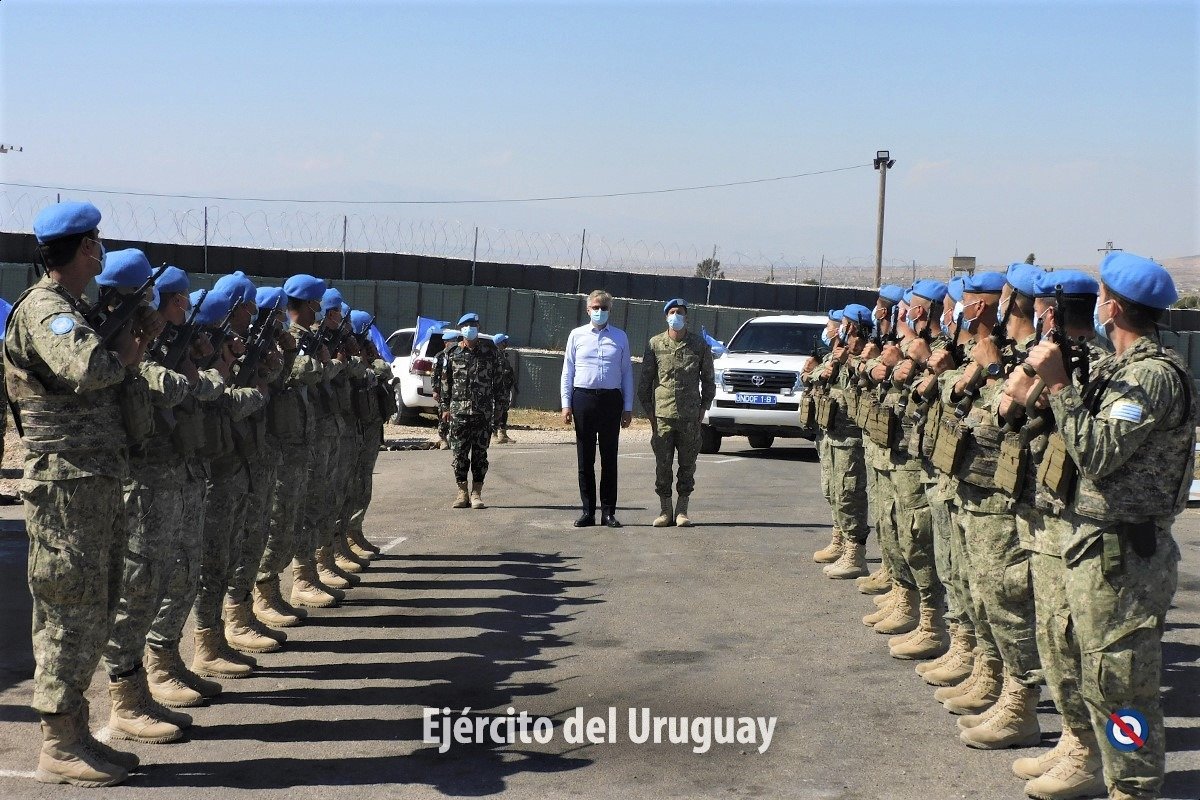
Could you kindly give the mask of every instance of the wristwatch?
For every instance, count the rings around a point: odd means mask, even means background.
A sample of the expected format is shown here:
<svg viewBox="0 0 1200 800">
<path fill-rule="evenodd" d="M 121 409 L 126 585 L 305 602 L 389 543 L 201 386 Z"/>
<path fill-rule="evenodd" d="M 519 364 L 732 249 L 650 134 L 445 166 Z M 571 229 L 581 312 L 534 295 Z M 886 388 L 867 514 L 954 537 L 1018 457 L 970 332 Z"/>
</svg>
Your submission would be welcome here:
<svg viewBox="0 0 1200 800">
<path fill-rule="evenodd" d="M 1002 372 L 1002 365 L 998 362 L 994 362 L 986 367 L 985 368 L 985 373 L 988 379 L 1001 377 Z"/>
</svg>

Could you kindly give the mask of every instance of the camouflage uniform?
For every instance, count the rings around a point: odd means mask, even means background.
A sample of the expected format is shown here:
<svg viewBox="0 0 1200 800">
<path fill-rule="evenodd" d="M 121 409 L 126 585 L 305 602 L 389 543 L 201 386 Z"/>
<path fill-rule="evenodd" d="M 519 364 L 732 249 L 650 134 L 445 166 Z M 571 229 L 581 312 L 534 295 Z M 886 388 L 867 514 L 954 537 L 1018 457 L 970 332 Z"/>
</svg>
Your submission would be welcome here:
<svg viewBox="0 0 1200 800">
<path fill-rule="evenodd" d="M 1171 522 L 1184 509 L 1193 472 L 1196 416 L 1190 374 L 1176 353 L 1162 350 L 1154 340 L 1142 336 L 1124 352 L 1101 363 L 1084 393 L 1069 385 L 1049 400 L 1066 452 L 1080 471 L 1072 509 L 1081 522 L 1062 542 L 1069 622 L 1078 643 L 1082 696 L 1100 745 L 1106 785 L 1135 797 L 1152 797 L 1160 793 L 1165 767 L 1164 725 L 1160 699 L 1161 641 L 1168 609 L 1177 584 L 1178 548 L 1171 534 Z M 1109 713 L 1128 707 L 1145 716 L 1144 747 L 1124 753 L 1109 745 L 1104 731 Z"/>
<path fill-rule="evenodd" d="M 847 405 L 852 390 L 848 384 L 854 378 L 848 365 L 835 366 L 836 372 L 829 391 L 831 400 L 838 405 L 834 423 L 826 433 L 831 455 L 830 463 L 831 471 L 830 490 L 834 522 L 846 538 L 864 545 L 869 535 L 867 480 L 862 431 L 849 415 Z"/>
<path fill-rule="evenodd" d="M 345 537 L 356 501 L 355 488 L 359 462 L 363 454 L 364 420 L 360 409 L 356 409 L 355 396 L 365 397 L 362 393 L 365 389 L 368 373 L 372 373 L 369 365 L 359 355 L 350 359 L 343 374 L 345 379 L 339 404 L 342 410 L 343 431 L 338 447 L 340 467 L 333 499 L 338 508 L 334 526 L 331 530 L 331 538 Z"/>
<path fill-rule="evenodd" d="M 445 348 L 435 356 L 431 381 L 432 389 L 435 400 L 441 409 L 441 383 L 449 350 Z M 439 412 L 438 426 L 437 430 L 439 439 L 443 442 L 447 441 L 450 423 L 442 419 Z"/>
<path fill-rule="evenodd" d="M 672 469 L 676 451 L 678 455 L 678 471 L 676 481 L 676 493 L 681 497 L 689 496 L 694 490 L 694 477 L 700 445 L 700 419 L 715 395 L 714 368 L 711 348 L 700 334 L 686 329 L 682 338 L 674 341 L 666 330 L 650 339 L 644 355 L 637 395 L 645 411 L 654 417 L 655 423 L 651 444 L 656 460 L 655 492 L 662 498 L 671 498 Z"/>
<path fill-rule="evenodd" d="M 516 374 L 511 362 L 508 357 L 507 351 L 499 351 L 500 375 L 498 381 L 494 427 L 498 430 L 506 430 L 508 425 L 508 416 L 512 401 L 513 393 L 516 382 Z"/>
<path fill-rule="evenodd" d="M 336 406 L 337 401 L 332 381 L 343 371 L 344 363 L 335 359 L 322 366 L 322 379 L 312 387 L 311 394 L 315 397 L 316 435 L 308 440 L 307 487 L 300 524 L 303 532 L 297 545 L 297 558 L 312 560 L 316 550 L 326 544 L 336 518 L 337 508 L 333 498 L 334 474 L 339 468 L 337 449 L 341 436 L 343 422 Z"/>
<path fill-rule="evenodd" d="M 84 697 L 108 636 L 117 604 L 127 533 L 121 485 L 128 475 L 126 436 L 117 397 L 127 372 L 118 358 L 104 347 L 64 289 L 47 275 L 23 294 L 14 306 L 6 331 L 4 356 L 9 395 L 19 408 L 22 439 L 27 451 L 21 488 L 29 539 L 28 582 L 33 601 L 32 645 L 36 663 L 32 706 L 43 714 L 74 713 L 85 705 Z M 86 301 L 77 300 L 79 308 L 87 308 Z"/>
<path fill-rule="evenodd" d="M 893 582 L 910 589 L 915 589 L 915 583 L 901 551 L 899 523 L 902 513 L 898 505 L 898 490 L 894 481 L 893 471 L 901 465 L 888 446 L 875 442 L 864 430 L 862 438 L 864 461 L 866 467 L 869 522 L 876 530 L 881 550 L 882 559 Z M 882 408 L 894 409 L 900 392 L 889 385 L 881 401 L 876 391 L 869 389 L 859 390 L 859 402 Z M 865 366 L 868 373 L 881 362 L 877 358 L 866 362 Z"/>
<path fill-rule="evenodd" d="M 440 383 L 441 412 L 450 412 L 449 442 L 453 455 L 453 471 L 457 482 L 465 483 L 469 469 L 475 484 L 484 482 L 488 467 L 487 451 L 490 441 L 491 427 L 495 414 L 495 400 L 501 370 L 499 350 L 489 341 L 477 339 L 470 348 L 464 343 L 451 348 L 447 356 Z"/>
<path fill-rule="evenodd" d="M 353 500 L 348 520 L 349 531 L 358 538 L 362 536 L 364 518 L 372 496 L 374 470 L 384 438 L 383 418 L 378 398 L 381 391 L 388 391 L 386 387 L 391 378 L 391 366 L 381 359 L 375 359 L 366 375 L 363 390 L 375 396 L 374 402 L 367 398 L 368 412 L 362 417 L 363 431 L 361 451 L 351 485 Z"/>
<path fill-rule="evenodd" d="M 185 376 L 150 362 L 143 362 L 138 366 L 151 391 L 151 397 L 157 409 L 151 436 L 133 446 L 130 461 L 130 477 L 124 484 L 128 537 L 120 595 L 116 614 L 104 655 L 105 668 L 110 677 L 117 678 L 130 674 L 140 665 L 147 636 L 161 603 L 165 575 L 174 563 L 173 546 L 177 546 L 182 525 L 182 489 L 186 472 L 183 459 L 170 440 L 172 423 L 167 416 L 190 392 Z"/>
<path fill-rule="evenodd" d="M 209 476 L 209 461 L 194 450 L 182 451 L 183 477 L 179 487 L 179 525 L 176 538 L 163 544 L 168 560 L 163 579 L 158 610 L 147 637 L 148 645 L 162 650 L 177 646 L 199 590 L 200 566 L 202 561 L 206 495 Z M 203 416 L 227 388 L 222 377 L 214 369 L 200 372 L 200 380 L 192 389 L 189 397 L 174 411 L 177 427 L 186 415 L 194 423 L 202 426 Z"/>
</svg>

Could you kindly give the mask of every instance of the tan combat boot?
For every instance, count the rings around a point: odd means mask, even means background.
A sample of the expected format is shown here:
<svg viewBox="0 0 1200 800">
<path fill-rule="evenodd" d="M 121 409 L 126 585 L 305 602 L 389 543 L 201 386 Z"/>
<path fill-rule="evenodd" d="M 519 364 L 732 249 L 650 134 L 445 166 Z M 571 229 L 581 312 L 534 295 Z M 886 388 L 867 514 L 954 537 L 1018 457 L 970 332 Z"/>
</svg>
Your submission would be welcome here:
<svg viewBox="0 0 1200 800">
<path fill-rule="evenodd" d="M 943 687 L 953 686 L 963 681 L 971 672 L 974 665 L 975 636 L 965 625 L 959 625 L 951 640 L 951 647 L 944 662 L 936 667 L 921 672 L 922 679 L 929 685 Z"/>
<path fill-rule="evenodd" d="M 93 736 L 89 728 L 90 709 L 88 702 L 84 699 L 79 710 L 75 713 L 74 718 L 81 743 L 85 747 L 105 761 L 116 765 L 129 772 L 133 771 L 140 763 L 139 757 L 133 753 L 117 750 L 100 741 Z"/>
<path fill-rule="evenodd" d="M 298 560 L 294 560 L 292 565 L 293 577 L 290 599 L 290 603 L 294 606 L 304 606 L 314 608 L 323 608 L 333 606 L 337 601 L 337 597 L 326 591 L 317 578 L 315 567 L 310 563 L 302 563 Z"/>
<path fill-rule="evenodd" d="M 109 692 L 112 706 L 108 726 L 109 736 L 113 738 L 147 743 L 162 744 L 176 741 L 182 737 L 182 728 L 154 715 L 143 699 L 136 676 L 145 674 L 139 670 L 135 675 L 109 681 Z"/>
<path fill-rule="evenodd" d="M 258 628 L 257 621 L 253 615 L 249 599 L 234 604 L 227 597 L 224 607 L 224 630 L 226 642 L 235 650 L 251 652 L 274 652 L 281 649 L 281 643 L 278 639 L 263 634 Z"/>
<path fill-rule="evenodd" d="M 353 587 L 359 582 L 358 576 L 346 573 L 339 570 L 334 562 L 332 546 L 327 545 L 316 549 L 316 557 L 317 577 L 324 586 L 340 591 Z"/>
<path fill-rule="evenodd" d="M 874 629 L 876 633 L 888 635 L 906 633 L 915 629 L 918 623 L 917 609 L 919 596 L 916 590 L 901 586 L 898 598 L 889 615 L 879 622 L 875 624 Z"/>
<path fill-rule="evenodd" d="M 958 715 L 982 712 L 999 699 L 1002 683 L 1001 662 L 993 657 L 980 657 L 983 664 L 979 672 L 975 674 L 975 680 L 969 690 L 951 697 L 942 704 L 952 714 Z"/>
<path fill-rule="evenodd" d="M 913 634 L 902 642 L 890 648 L 890 655 L 894 658 L 907 660 L 932 658 L 944 652 L 950 643 L 941 608 L 928 605 L 922 601 L 920 608 L 919 623 Z"/>
<path fill-rule="evenodd" d="M 674 524 L 672 499 L 670 496 L 664 497 L 660 497 L 660 514 L 656 517 L 652 523 L 652 527 L 667 527 Z"/>
<path fill-rule="evenodd" d="M 888 616 L 899 599 L 899 595 L 903 592 L 903 587 L 896 583 L 887 594 L 878 596 L 883 599 L 876 603 L 876 610 L 862 618 L 862 623 L 866 626 L 872 628 Z"/>
<path fill-rule="evenodd" d="M 170 674 L 199 693 L 204 699 L 211 699 L 220 695 L 222 690 L 221 684 L 215 681 L 205 679 L 190 670 L 183 662 L 177 645 L 159 651 Z"/>
<path fill-rule="evenodd" d="M 960 734 L 960 740 L 969 747 L 990 750 L 1034 746 L 1040 742 L 1040 729 L 1037 713 L 1037 705 L 1039 698 L 1039 688 L 1023 685 L 1010 675 L 1005 675 L 1002 690 L 995 704 L 997 710 L 976 726 L 965 729 Z"/>
<path fill-rule="evenodd" d="M 931 660 L 926 660 L 915 666 L 915 671 L 919 676 L 923 676 L 927 672 L 941 667 L 947 663 L 956 653 L 958 647 L 960 626 L 955 623 L 948 625 L 949 646 L 942 654 Z"/>
<path fill-rule="evenodd" d="M 984 668 L 984 659 L 978 654 L 978 648 L 974 648 L 971 655 L 971 668 L 966 677 L 958 682 L 935 690 L 934 699 L 942 703 L 951 698 L 968 691 L 972 688 L 979 674 Z"/>
<path fill-rule="evenodd" d="M 498 444 L 507 444 L 512 443 L 516 440 L 511 439 L 508 434 L 506 428 L 500 428 L 496 440 Z"/>
<path fill-rule="evenodd" d="M 865 555 L 865 543 L 859 543 L 852 540 L 847 540 L 844 545 L 844 551 L 837 561 L 827 565 L 822 569 L 827 578 L 836 579 L 849 579 L 867 574 Z"/>
<path fill-rule="evenodd" d="M 891 590 L 893 582 L 889 571 L 885 565 L 869 575 L 856 579 L 856 587 L 860 593 L 871 595 L 882 595 Z"/>
<path fill-rule="evenodd" d="M 678 496 L 675 508 L 675 525 L 678 527 L 690 527 L 694 524 L 688 515 L 688 510 L 690 495 L 682 494 Z"/>
<path fill-rule="evenodd" d="M 140 701 L 150 716 L 170 723 L 183 730 L 191 727 L 193 720 L 191 716 L 185 713 L 174 711 L 157 702 L 149 691 L 148 679 L 144 669 L 140 667 L 135 675 Z"/>
<path fill-rule="evenodd" d="M 289 627 L 297 625 L 302 621 L 299 615 L 294 613 L 295 609 L 283 601 L 277 577 L 257 583 L 254 588 L 253 614 L 264 624 L 279 627 Z"/>
<path fill-rule="evenodd" d="M 344 534 L 335 534 L 333 547 L 334 551 L 334 562 L 338 568 L 344 572 L 355 574 L 361 573 L 369 563 L 369 559 L 361 558 L 352 551 Z"/>
<path fill-rule="evenodd" d="M 1106 791 L 1098 743 L 1095 736 L 1089 731 L 1077 735 L 1068 750 L 1050 766 L 1044 774 L 1028 782 L 1025 787 L 1026 795 L 1037 800 L 1070 800 L 1074 798 L 1103 797 Z M 1114 787 L 1109 795 L 1110 799 L 1124 800 L 1130 796 Z"/>
<path fill-rule="evenodd" d="M 456 498 L 451 507 L 457 509 L 470 507 L 470 501 L 468 495 L 468 485 L 466 481 L 457 482 L 458 491 Z"/>
<path fill-rule="evenodd" d="M 813 553 L 812 559 L 816 563 L 826 564 L 835 562 L 842 554 L 844 547 L 844 539 L 840 529 L 835 525 L 832 530 L 832 536 L 829 544 L 825 547 Z"/>
<path fill-rule="evenodd" d="M 1046 774 L 1059 760 L 1080 745 L 1078 737 L 1074 734 L 1068 726 L 1064 725 L 1059 739 L 1055 747 L 1035 757 L 1027 757 L 1016 759 L 1013 763 L 1012 768 L 1015 775 L 1020 778 L 1028 781 Z"/>
<path fill-rule="evenodd" d="M 170 707 L 192 707 L 204 705 L 205 697 L 197 690 L 188 685 L 173 669 L 172 656 L 183 666 L 177 651 L 156 648 L 147 646 L 144 656 L 144 666 L 151 695 L 157 702 Z"/>
<path fill-rule="evenodd" d="M 350 529 L 349 536 L 351 541 L 357 552 L 364 555 L 367 559 L 372 559 L 381 553 L 380 548 L 367 540 L 362 530 L 358 529 Z"/>
<path fill-rule="evenodd" d="M 245 677 L 251 673 L 251 667 L 239 660 L 232 660 L 227 657 L 223 631 L 216 628 L 208 628 L 195 630 L 195 651 L 191 669 L 198 675 L 233 679 Z"/>
<path fill-rule="evenodd" d="M 86 745 L 82 730 L 86 730 L 86 720 L 82 725 L 75 714 L 41 714 L 41 727 L 43 738 L 37 769 L 34 776 L 37 781 L 50 784 L 68 784 L 89 788 L 95 788 L 116 785 L 126 780 L 128 776 L 127 770 L 101 756 Z"/>
<path fill-rule="evenodd" d="M 470 507 L 473 509 L 486 509 L 487 507 L 482 498 L 483 481 L 473 483 L 470 493 Z"/>
</svg>

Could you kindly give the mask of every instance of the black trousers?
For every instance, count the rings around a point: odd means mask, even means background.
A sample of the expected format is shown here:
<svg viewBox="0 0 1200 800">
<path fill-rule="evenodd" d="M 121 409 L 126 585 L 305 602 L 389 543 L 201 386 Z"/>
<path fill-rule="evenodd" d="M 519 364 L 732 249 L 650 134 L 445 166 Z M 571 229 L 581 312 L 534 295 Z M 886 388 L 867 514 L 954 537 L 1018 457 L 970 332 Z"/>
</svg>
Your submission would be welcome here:
<svg viewBox="0 0 1200 800">
<path fill-rule="evenodd" d="M 611 513 L 615 510 L 617 499 L 617 459 L 618 441 L 624 404 L 621 389 L 584 389 L 576 387 L 572 393 L 571 406 L 573 414 L 577 448 L 578 480 L 583 513 L 594 513 L 597 506 L 595 464 L 597 441 L 600 446 L 601 474 L 599 504 L 603 512 Z"/>
</svg>

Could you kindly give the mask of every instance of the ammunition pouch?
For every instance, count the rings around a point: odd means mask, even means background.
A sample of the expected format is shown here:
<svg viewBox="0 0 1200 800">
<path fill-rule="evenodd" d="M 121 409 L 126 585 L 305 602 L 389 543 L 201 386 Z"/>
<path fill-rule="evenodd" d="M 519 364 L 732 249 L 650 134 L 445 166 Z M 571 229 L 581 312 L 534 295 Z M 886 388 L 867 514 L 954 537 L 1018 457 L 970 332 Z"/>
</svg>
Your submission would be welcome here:
<svg viewBox="0 0 1200 800">
<path fill-rule="evenodd" d="M 944 406 L 940 401 L 932 400 L 924 422 L 922 432 L 920 436 L 920 451 L 919 455 L 932 462 L 934 450 L 941 431 L 941 423 L 944 417 Z"/>
<path fill-rule="evenodd" d="M 800 426 L 805 429 L 815 427 L 817 418 L 817 402 L 811 392 L 805 392 L 801 399 L 799 406 L 799 414 Z"/>
<path fill-rule="evenodd" d="M 893 450 L 898 442 L 899 428 L 898 420 L 892 409 L 876 405 L 871 410 L 865 429 L 873 442 L 883 448 Z"/>
<path fill-rule="evenodd" d="M 999 427 L 988 425 L 980 425 L 972 428 L 963 436 L 964 446 L 959 470 L 957 472 L 958 477 L 969 484 L 986 489 L 996 489 L 995 476 L 998 463 L 1002 433 Z"/>
<path fill-rule="evenodd" d="M 170 437 L 177 453 L 185 457 L 189 457 L 197 453 L 204 445 L 204 414 L 200 405 L 194 398 L 189 396 L 175 409 L 175 424 L 171 431 Z"/>
<path fill-rule="evenodd" d="M 204 408 L 203 419 L 204 442 L 203 446 L 197 450 L 197 455 L 203 458 L 211 460 L 228 456 L 235 452 L 232 429 L 232 424 L 228 414 L 218 407 Z"/>
<path fill-rule="evenodd" d="M 135 445 L 145 440 L 154 432 L 154 407 L 148 383 L 144 377 L 137 372 L 128 371 L 118 393 L 118 404 L 123 424 L 130 443 Z"/>
<path fill-rule="evenodd" d="M 954 417 L 940 419 L 937 429 L 936 439 L 930 459 L 937 470 L 951 476 L 956 475 L 966 449 L 966 440 L 968 435 L 961 424 Z"/>
<path fill-rule="evenodd" d="M 1049 435 L 1047 445 L 1038 468 L 1037 475 L 1037 482 L 1063 501 L 1069 503 L 1072 499 L 1078 474 L 1076 465 L 1067 453 L 1065 441 L 1057 431 Z"/>
<path fill-rule="evenodd" d="M 294 442 L 303 438 L 305 430 L 304 421 L 304 399 L 297 388 L 286 388 L 273 393 L 267 407 L 267 419 L 268 429 L 272 435 L 283 441 Z"/>
<path fill-rule="evenodd" d="M 818 401 L 817 416 L 817 423 L 820 428 L 827 432 L 833 429 L 838 417 L 838 402 L 833 397 L 825 396 Z"/>
<path fill-rule="evenodd" d="M 394 393 L 391 387 L 383 383 L 378 383 L 374 389 L 377 393 L 381 419 L 388 420 L 398 411 Z"/>
<path fill-rule="evenodd" d="M 1023 492 L 1029 456 L 1029 449 L 1023 434 L 1018 431 L 1004 434 L 998 457 L 994 481 L 997 488 L 1014 498 L 1020 497 Z"/>
<path fill-rule="evenodd" d="M 852 417 L 856 425 L 861 429 L 865 429 L 873 411 L 876 407 L 873 397 L 865 395 L 855 394 L 855 408 Z"/>
</svg>

